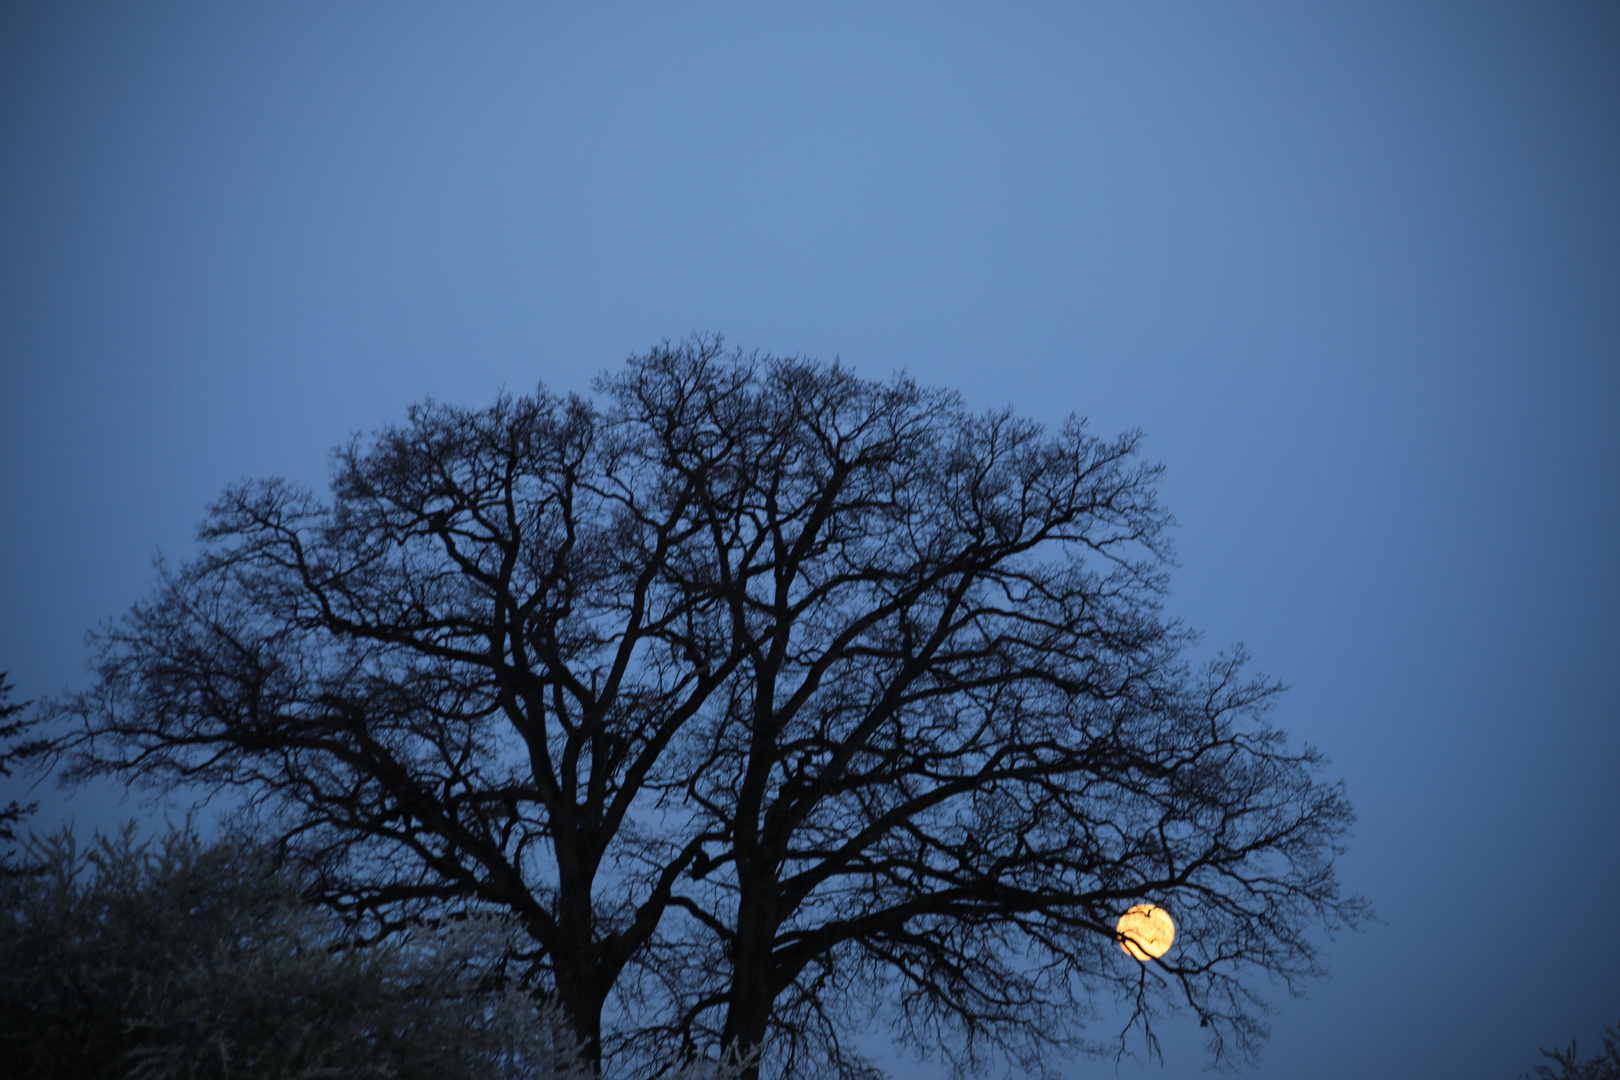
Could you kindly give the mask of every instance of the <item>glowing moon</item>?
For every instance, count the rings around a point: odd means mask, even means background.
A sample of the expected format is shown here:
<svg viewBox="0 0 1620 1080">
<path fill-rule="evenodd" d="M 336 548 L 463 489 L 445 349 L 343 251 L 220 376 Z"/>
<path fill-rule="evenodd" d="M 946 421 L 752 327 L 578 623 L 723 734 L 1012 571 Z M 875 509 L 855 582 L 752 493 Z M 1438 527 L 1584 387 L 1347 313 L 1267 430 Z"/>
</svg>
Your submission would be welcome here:
<svg viewBox="0 0 1620 1080">
<path fill-rule="evenodd" d="M 1142 962 L 1162 956 L 1171 948 L 1175 935 L 1175 926 L 1168 912 L 1152 904 L 1139 904 L 1131 907 L 1118 919 L 1117 932 L 1121 948 L 1129 955 Z"/>
</svg>

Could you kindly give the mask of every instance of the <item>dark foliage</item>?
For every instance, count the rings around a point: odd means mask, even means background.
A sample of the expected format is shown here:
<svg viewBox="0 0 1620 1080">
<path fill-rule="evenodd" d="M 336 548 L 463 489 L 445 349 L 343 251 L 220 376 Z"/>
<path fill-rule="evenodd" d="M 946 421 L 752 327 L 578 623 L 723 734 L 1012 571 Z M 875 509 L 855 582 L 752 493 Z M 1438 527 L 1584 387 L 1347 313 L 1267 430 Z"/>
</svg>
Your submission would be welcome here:
<svg viewBox="0 0 1620 1080">
<path fill-rule="evenodd" d="M 589 1048 L 635 1056 L 762 1046 L 774 1072 L 862 1068 L 841 1042 L 879 1000 L 893 1002 L 899 1036 L 971 1067 L 987 1049 L 1033 1066 L 1051 1046 L 1074 1045 L 1095 996 L 1116 994 L 1150 1041 L 1155 1010 L 1184 1005 L 1209 1029 L 1216 1055 L 1248 1051 L 1263 1034 L 1255 976 L 1294 985 L 1320 971 L 1311 931 L 1355 922 L 1363 907 L 1340 896 L 1332 869 L 1351 811 L 1312 750 L 1293 750 L 1262 718 L 1279 687 L 1243 673 L 1241 652 L 1196 670 L 1182 657 L 1193 638 L 1161 614 L 1169 523 L 1133 433 L 1105 441 L 1074 420 L 1056 434 L 1006 412 L 970 415 L 954 395 L 809 362 L 724 354 L 717 340 L 698 339 L 645 354 L 596 384 L 604 405 L 539 393 L 476 411 L 432 405 L 338 456 L 329 503 L 277 480 L 228 490 L 201 531 L 206 550 L 102 638 L 98 687 L 60 708 L 79 717 L 74 773 L 244 790 L 259 798 L 326 900 L 382 934 L 420 917 L 484 907 L 510 912 L 531 941 L 525 978 L 561 1003 Z M 1140 899 L 1166 906 L 1181 926 L 1176 951 L 1145 966 L 1119 950 L 1113 920 Z"/>
<path fill-rule="evenodd" d="M 49 741 L 31 734 L 39 720 L 25 715 L 30 702 L 12 702 L 13 688 L 6 673 L 0 671 L 0 778 L 11 778 L 18 766 L 42 755 L 49 749 Z M 16 827 L 38 808 L 36 803 L 23 803 L 13 799 L 0 810 L 0 843 L 12 848 L 18 841 Z M 0 873 L 11 872 L 11 854 L 8 850 L 0 869 Z"/>
<path fill-rule="evenodd" d="M 295 882 L 253 847 L 230 839 L 206 845 L 190 832 L 175 832 L 153 843 L 138 843 L 132 827 L 80 849 L 68 832 L 26 844 L 28 871 L 0 881 L 0 1059 L 8 1076 L 38 1080 L 112 1078 L 167 1080 L 345 1078 L 386 1080 L 560 1080 L 573 1075 L 571 1045 L 551 1040 L 522 996 L 481 989 L 479 949 L 492 943 L 468 933 L 417 934 L 413 941 L 345 950 L 333 917 L 300 901 Z"/>
</svg>

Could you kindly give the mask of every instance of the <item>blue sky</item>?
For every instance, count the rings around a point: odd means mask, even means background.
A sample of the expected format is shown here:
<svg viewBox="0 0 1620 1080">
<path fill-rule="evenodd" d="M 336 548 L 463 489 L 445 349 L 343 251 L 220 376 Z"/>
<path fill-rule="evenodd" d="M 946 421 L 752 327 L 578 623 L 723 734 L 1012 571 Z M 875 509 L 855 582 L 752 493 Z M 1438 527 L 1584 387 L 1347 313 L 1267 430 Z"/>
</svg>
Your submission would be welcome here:
<svg viewBox="0 0 1620 1080">
<path fill-rule="evenodd" d="M 1258 1078 L 1516 1077 L 1549 1045 L 1620 1019 L 1620 924 L 1608 909 L 1620 886 L 1620 544 L 1620 7 L 1598 3 L 596 5 L 280 3 L 50 4 L 17 1 L 0 13 L 0 659 L 25 698 L 84 683 L 82 633 L 144 595 L 157 551 L 183 559 L 206 502 L 236 478 L 275 475 L 322 484 L 328 449 L 428 396 L 478 406 L 503 388 L 585 389 L 592 374 L 661 339 L 711 329 L 748 348 L 842 359 L 870 377 L 897 370 L 1054 423 L 1077 411 L 1104 433 L 1141 426 L 1181 529 L 1169 608 L 1206 632 L 1209 650 L 1239 640 L 1291 687 L 1278 720 L 1331 757 L 1361 816 L 1341 876 L 1373 899 L 1386 922 L 1329 946 L 1333 975 L 1302 1002 L 1283 997 Z M 1165 1066 L 1123 1065 L 1119 1076 L 1198 1076 L 1199 1042 L 1184 1025 L 1167 1038 Z M 60 806 L 47 791 L 47 814 L 102 824 L 134 810 L 89 791 Z M 1113 1063 L 1080 1061 L 1070 1076 L 1108 1075 Z M 936 1075 L 901 1061 L 897 1077 Z"/>
</svg>

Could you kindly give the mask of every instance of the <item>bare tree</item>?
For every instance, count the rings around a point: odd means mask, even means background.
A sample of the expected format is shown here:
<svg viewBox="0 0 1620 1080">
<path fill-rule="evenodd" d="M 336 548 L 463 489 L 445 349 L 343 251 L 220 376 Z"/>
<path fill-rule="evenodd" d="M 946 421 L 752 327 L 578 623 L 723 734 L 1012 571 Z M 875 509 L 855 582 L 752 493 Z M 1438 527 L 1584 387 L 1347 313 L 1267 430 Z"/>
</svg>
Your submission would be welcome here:
<svg viewBox="0 0 1620 1080">
<path fill-rule="evenodd" d="M 1318 755 L 1291 749 L 1261 718 L 1279 686 L 1244 674 L 1241 649 L 1194 673 L 1181 657 L 1192 637 L 1160 614 L 1168 519 L 1153 494 L 1159 470 L 1136 462 L 1137 433 L 1102 441 L 1073 421 L 1055 436 L 1006 412 L 969 416 L 952 395 L 862 381 L 842 369 L 783 362 L 766 366 L 745 386 L 695 375 L 686 355 L 650 356 L 607 385 L 623 413 L 660 438 L 665 459 L 695 486 L 715 533 L 691 588 L 718 586 L 730 603 L 725 638 L 744 658 L 682 746 L 688 758 L 668 798 L 694 815 L 683 835 L 724 837 L 688 873 L 709 885 L 678 900 L 719 946 L 714 956 L 669 972 L 674 1037 L 760 1047 L 785 1075 L 862 1068 L 840 1037 L 878 1002 L 896 1001 L 900 1035 L 920 1049 L 942 1045 L 957 1066 L 973 1067 L 988 1048 L 1038 1068 L 1046 1048 L 1069 1044 L 1097 991 L 1117 990 L 1151 1042 L 1155 991 L 1172 987 L 1210 1031 L 1216 1056 L 1248 1053 L 1264 1032 L 1245 973 L 1280 977 L 1293 987 L 1320 970 L 1308 929 L 1357 921 L 1363 903 L 1340 897 L 1331 862 L 1352 815 L 1339 787 L 1317 781 Z M 1149 972 L 1118 949 L 1117 916 L 1143 898 L 1174 911 L 1183 945 Z M 738 444 L 736 467 L 721 471 L 687 448 Z"/>
<path fill-rule="evenodd" d="M 1121 992 L 1150 1039 L 1153 1009 L 1179 995 L 1213 1032 L 1219 1053 L 1262 1035 L 1248 974 L 1299 980 L 1319 970 L 1308 929 L 1355 921 L 1360 902 L 1340 898 L 1331 866 L 1351 813 L 1312 751 L 1292 751 L 1261 717 L 1277 686 L 1241 675 L 1241 654 L 1194 673 L 1182 657 L 1192 638 L 1160 613 L 1168 522 L 1133 434 L 1102 441 L 1073 421 L 1056 435 L 1006 412 L 972 416 L 955 396 L 901 379 L 875 384 L 836 366 L 723 352 L 717 338 L 654 349 L 596 384 L 603 405 L 540 393 L 474 411 L 432 405 L 338 456 L 330 503 L 278 481 L 239 485 L 212 507 L 200 559 L 164 576 L 156 596 L 102 636 L 99 684 L 63 707 L 81 720 L 72 772 L 250 791 L 276 813 L 287 848 L 316 869 L 327 900 L 380 933 L 469 904 L 510 911 L 533 942 L 528 977 L 567 1012 L 589 1052 L 764 1054 L 775 1073 L 862 1066 L 843 1046 L 852 1004 L 892 994 L 904 1036 L 923 1046 L 950 1030 L 967 1066 L 989 1048 L 1034 1064 L 1044 1049 L 1074 1042 L 1074 1018 L 1099 990 Z M 1138 898 L 1174 911 L 1182 944 L 1150 969 L 1119 952 L 1113 919 Z"/>
<path fill-rule="evenodd" d="M 243 484 L 224 493 L 200 531 L 204 555 L 178 571 L 164 571 L 157 594 L 101 637 L 100 684 L 66 706 L 84 720 L 69 777 L 108 773 L 164 784 L 240 789 L 253 798 L 272 797 L 288 847 L 317 871 L 328 901 L 385 932 L 459 904 L 488 905 L 511 911 L 535 944 L 530 977 L 567 1012 L 592 1058 L 599 1058 L 602 1007 L 621 970 L 651 937 L 687 856 L 678 852 L 650 881 L 615 879 L 612 893 L 600 889 L 600 875 L 640 840 L 624 827 L 651 771 L 678 732 L 737 662 L 721 657 L 712 670 L 678 662 L 686 631 L 708 600 L 671 585 L 670 565 L 695 533 L 691 485 L 639 457 L 634 441 L 581 400 L 541 393 L 475 411 L 425 404 L 365 447 L 357 440 L 337 458 L 330 505 L 281 480 Z"/>
</svg>

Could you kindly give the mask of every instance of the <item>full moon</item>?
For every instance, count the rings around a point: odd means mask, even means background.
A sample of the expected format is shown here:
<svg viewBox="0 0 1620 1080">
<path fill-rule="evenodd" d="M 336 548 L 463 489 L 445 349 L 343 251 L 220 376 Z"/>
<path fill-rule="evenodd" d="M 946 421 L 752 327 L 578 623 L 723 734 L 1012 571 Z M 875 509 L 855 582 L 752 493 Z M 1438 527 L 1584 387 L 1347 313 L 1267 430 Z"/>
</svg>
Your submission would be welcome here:
<svg viewBox="0 0 1620 1080">
<path fill-rule="evenodd" d="M 1168 912 L 1152 904 L 1137 904 L 1128 909 L 1118 920 L 1117 931 L 1121 948 L 1135 959 L 1144 962 L 1164 955 L 1171 947 L 1175 934 L 1175 926 Z"/>
</svg>

